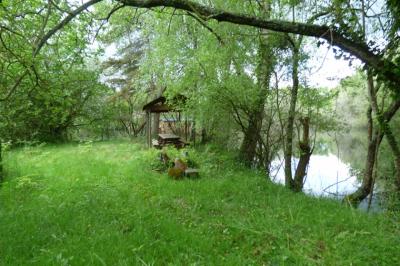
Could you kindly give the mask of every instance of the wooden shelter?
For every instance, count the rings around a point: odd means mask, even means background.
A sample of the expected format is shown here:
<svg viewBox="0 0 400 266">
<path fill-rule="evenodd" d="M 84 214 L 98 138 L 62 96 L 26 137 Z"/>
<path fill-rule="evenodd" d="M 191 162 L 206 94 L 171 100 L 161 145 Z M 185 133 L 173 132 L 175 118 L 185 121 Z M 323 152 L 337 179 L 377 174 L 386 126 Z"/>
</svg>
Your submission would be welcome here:
<svg viewBox="0 0 400 266">
<path fill-rule="evenodd" d="M 174 112 L 178 114 L 178 121 L 181 122 L 181 111 L 179 107 L 179 103 L 184 103 L 186 100 L 186 96 L 180 95 L 172 99 L 168 103 L 166 97 L 161 96 L 151 101 L 142 107 L 146 114 L 146 134 L 148 146 L 151 147 L 153 146 L 159 148 L 165 145 L 171 144 L 177 147 L 181 147 L 186 145 L 188 141 L 188 135 L 189 127 L 187 118 L 185 116 L 184 125 L 184 141 L 182 137 L 174 134 L 165 134 L 165 131 L 161 134 L 160 129 L 159 117 L 158 119 L 157 132 L 157 139 L 153 139 L 152 132 L 152 116 L 157 115 L 159 116 L 161 113 L 165 113 Z"/>
<path fill-rule="evenodd" d="M 169 112 L 173 110 L 174 108 L 166 103 L 167 99 L 163 96 L 161 96 L 144 105 L 143 110 L 147 112 L 145 113 L 158 113 Z"/>
</svg>

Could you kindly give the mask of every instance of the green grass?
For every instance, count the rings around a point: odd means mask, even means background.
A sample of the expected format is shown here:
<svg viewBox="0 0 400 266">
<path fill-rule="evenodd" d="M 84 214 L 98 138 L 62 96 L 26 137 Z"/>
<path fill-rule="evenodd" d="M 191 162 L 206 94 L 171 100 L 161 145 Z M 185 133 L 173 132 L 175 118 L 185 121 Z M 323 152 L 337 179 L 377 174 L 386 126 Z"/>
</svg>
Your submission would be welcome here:
<svg viewBox="0 0 400 266">
<path fill-rule="evenodd" d="M 146 150 L 139 144 L 123 142 L 48 146 L 16 149 L 5 154 L 5 166 L 8 176 L 0 191 L 0 265 L 217 265 L 384 265 L 400 265 L 400 242 L 399 225 L 385 214 L 368 214 L 347 208 L 332 200 L 312 198 L 301 194 L 293 194 L 282 187 L 268 182 L 261 174 L 237 166 L 229 154 L 217 154 L 211 149 L 190 153 L 200 165 L 201 179 L 176 181 L 151 169 L 158 152 Z"/>
</svg>

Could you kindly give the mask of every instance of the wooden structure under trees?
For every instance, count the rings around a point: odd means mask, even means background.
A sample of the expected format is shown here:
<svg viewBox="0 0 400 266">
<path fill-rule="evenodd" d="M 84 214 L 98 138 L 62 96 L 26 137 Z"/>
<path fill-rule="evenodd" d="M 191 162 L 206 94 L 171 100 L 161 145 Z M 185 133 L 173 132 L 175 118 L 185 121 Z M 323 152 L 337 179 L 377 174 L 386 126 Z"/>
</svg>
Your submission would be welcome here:
<svg viewBox="0 0 400 266">
<path fill-rule="evenodd" d="M 182 122 L 181 110 L 178 105 L 183 103 L 187 100 L 185 96 L 179 95 L 169 102 L 167 100 L 164 96 L 161 96 L 144 105 L 143 109 L 146 113 L 146 137 L 148 146 L 151 147 L 161 148 L 167 145 L 173 145 L 178 148 L 181 148 L 187 145 L 189 140 L 189 128 L 190 128 L 187 117 L 184 118 L 184 123 L 183 136 L 179 136 L 176 134 L 170 133 L 160 132 L 160 121 L 159 116 L 163 113 L 177 113 L 178 117 L 177 122 Z M 152 119 L 154 116 L 158 116 L 157 122 L 156 129 L 152 128 Z"/>
</svg>

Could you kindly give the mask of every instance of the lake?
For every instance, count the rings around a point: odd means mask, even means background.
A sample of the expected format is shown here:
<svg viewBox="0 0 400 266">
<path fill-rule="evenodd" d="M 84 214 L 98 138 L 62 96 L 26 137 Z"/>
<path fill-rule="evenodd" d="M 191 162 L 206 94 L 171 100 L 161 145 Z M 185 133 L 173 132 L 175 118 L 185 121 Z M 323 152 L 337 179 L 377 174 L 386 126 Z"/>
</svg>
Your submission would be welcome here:
<svg viewBox="0 0 400 266">
<path fill-rule="evenodd" d="M 320 155 L 316 154 L 311 156 L 306 178 L 305 181 L 303 191 L 307 194 L 315 196 L 332 197 L 336 198 L 340 200 L 346 195 L 354 191 L 359 187 L 361 182 L 358 179 L 350 164 L 344 162 L 334 154 Z M 284 161 L 277 159 L 273 161 L 270 175 L 273 182 L 277 183 L 284 184 L 285 180 L 284 175 Z M 378 197 L 374 196 L 372 201 L 371 208 L 372 211 L 377 211 L 381 210 Z M 364 200 L 359 207 L 361 209 L 367 209 L 368 204 L 368 200 Z M 299 159 L 294 157 L 292 165 L 293 169 L 292 168 L 293 173 Z"/>
</svg>

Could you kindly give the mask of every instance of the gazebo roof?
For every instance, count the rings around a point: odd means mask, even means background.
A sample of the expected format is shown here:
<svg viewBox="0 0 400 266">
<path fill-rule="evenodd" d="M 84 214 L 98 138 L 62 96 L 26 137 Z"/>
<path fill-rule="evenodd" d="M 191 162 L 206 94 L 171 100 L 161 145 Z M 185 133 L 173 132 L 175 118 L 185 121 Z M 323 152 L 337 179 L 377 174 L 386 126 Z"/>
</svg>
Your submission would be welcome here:
<svg viewBox="0 0 400 266">
<path fill-rule="evenodd" d="M 179 111 L 176 107 L 166 103 L 167 101 L 166 97 L 162 96 L 159 97 L 151 101 L 145 105 L 143 106 L 143 110 L 147 112 L 154 113 L 160 113 L 174 111 Z M 179 96 L 174 97 L 172 101 L 177 103 L 181 101 L 186 101 L 186 97 L 182 95 L 177 95 Z"/>
</svg>

